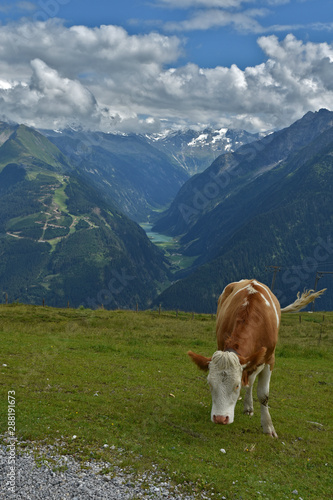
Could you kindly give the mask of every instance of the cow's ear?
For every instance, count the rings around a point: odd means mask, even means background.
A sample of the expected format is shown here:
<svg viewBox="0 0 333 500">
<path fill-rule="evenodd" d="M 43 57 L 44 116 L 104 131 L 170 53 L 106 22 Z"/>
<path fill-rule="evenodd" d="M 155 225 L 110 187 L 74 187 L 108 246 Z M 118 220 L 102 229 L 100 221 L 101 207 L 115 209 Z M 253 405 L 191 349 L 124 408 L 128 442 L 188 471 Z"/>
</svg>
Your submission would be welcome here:
<svg viewBox="0 0 333 500">
<path fill-rule="evenodd" d="M 208 358 L 204 356 L 197 354 L 191 351 L 188 351 L 187 355 L 188 354 L 196 365 L 202 370 L 207 371 L 209 368 L 209 364 L 212 358 Z"/>
<path fill-rule="evenodd" d="M 246 358 L 239 356 L 239 360 L 242 366 L 243 370 L 247 369 L 246 370 L 247 372 L 251 372 L 255 371 L 258 366 L 264 363 L 265 357 L 265 356 L 267 349 L 266 347 L 262 347 L 261 349 L 252 355 Z"/>
</svg>

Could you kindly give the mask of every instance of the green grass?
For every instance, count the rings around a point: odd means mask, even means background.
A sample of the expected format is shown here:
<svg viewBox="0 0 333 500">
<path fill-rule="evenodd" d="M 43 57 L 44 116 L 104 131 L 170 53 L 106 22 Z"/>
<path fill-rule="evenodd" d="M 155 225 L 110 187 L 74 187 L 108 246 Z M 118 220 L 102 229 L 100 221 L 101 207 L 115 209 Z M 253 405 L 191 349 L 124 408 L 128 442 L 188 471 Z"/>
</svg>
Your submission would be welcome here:
<svg viewBox="0 0 333 500">
<path fill-rule="evenodd" d="M 2 434 L 7 428 L 7 394 L 10 389 L 16 391 L 16 426 L 18 438 L 59 445 L 60 452 L 73 454 L 77 459 L 100 458 L 138 471 L 151 470 L 154 464 L 191 492 L 208 491 L 211 498 L 243 499 L 250 500 L 257 498 L 319 500 L 332 498 L 332 455 L 333 313 L 317 313 L 300 315 L 283 315 L 275 369 L 271 379 L 270 410 L 279 439 L 272 439 L 261 432 L 259 405 L 255 400 L 255 415 L 251 418 L 242 414 L 242 402 L 237 403 L 235 421 L 231 426 L 217 426 L 210 422 L 211 398 L 205 377 L 188 359 L 186 352 L 190 349 L 209 356 L 216 348 L 213 318 L 209 315 L 176 314 L 172 313 L 58 309 L 19 305 L 0 306 L 1 353 L 0 358 L 0 421 Z"/>
<path fill-rule="evenodd" d="M 31 215 L 26 216 L 22 216 L 10 219 L 11 220 L 7 223 L 6 230 L 13 231 L 18 231 L 23 230 L 27 228 L 36 228 L 36 222 L 40 222 L 43 224 L 47 218 L 46 214 L 44 213 L 39 212 Z"/>
<path fill-rule="evenodd" d="M 67 184 L 66 180 L 62 177 L 61 176 L 57 176 L 58 179 L 61 183 L 61 187 L 57 188 L 54 193 L 54 201 L 58 206 L 60 210 L 64 213 L 68 212 L 66 201 L 68 197 L 65 192 L 65 187 L 66 189 Z"/>
<path fill-rule="evenodd" d="M 182 254 L 180 250 L 180 246 L 177 240 L 161 243 L 154 243 L 159 247 L 160 247 L 171 264 L 171 270 L 174 274 L 180 270 L 186 269 L 192 265 L 197 258 L 197 256 L 190 257 Z"/>
</svg>

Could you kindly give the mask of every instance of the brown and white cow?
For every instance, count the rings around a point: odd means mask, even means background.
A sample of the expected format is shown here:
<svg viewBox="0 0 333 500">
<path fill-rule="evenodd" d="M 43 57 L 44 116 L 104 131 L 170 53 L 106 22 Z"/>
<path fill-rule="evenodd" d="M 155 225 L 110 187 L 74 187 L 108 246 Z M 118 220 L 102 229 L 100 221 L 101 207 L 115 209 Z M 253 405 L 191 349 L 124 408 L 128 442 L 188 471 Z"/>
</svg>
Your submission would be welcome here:
<svg viewBox="0 0 333 500">
<path fill-rule="evenodd" d="M 251 279 L 232 283 L 226 286 L 218 301 L 216 328 L 217 343 L 218 349 L 210 359 L 189 351 L 188 354 L 200 369 L 209 371 L 208 380 L 212 396 L 212 404 L 211 417 L 212 422 L 222 424 L 229 424 L 233 422 L 235 406 L 240 394 L 241 384 L 247 387 L 244 402 L 244 414 L 253 415 L 253 407 L 252 386 L 258 374 L 258 382 L 257 393 L 261 409 L 261 422 L 264 433 L 277 437 L 268 408 L 269 388 L 271 374 L 275 360 L 275 348 L 277 343 L 281 312 L 295 312 L 300 310 L 324 292 L 324 290 L 315 293 L 305 292 L 292 304 L 282 309 L 278 300 L 267 286 L 255 280 Z"/>
</svg>

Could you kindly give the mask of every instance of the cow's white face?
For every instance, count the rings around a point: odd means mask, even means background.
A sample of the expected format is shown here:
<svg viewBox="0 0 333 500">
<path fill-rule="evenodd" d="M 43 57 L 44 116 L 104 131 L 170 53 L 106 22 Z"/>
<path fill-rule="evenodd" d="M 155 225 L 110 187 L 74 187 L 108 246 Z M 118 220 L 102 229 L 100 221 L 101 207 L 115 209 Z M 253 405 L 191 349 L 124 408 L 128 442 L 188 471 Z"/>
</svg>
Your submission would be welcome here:
<svg viewBox="0 0 333 500">
<path fill-rule="evenodd" d="M 237 401 L 239 397 L 241 387 L 242 373 L 243 369 L 236 354 L 231 352 L 217 351 L 214 354 L 209 365 L 209 373 L 207 379 L 211 390 L 212 398 L 212 404 L 211 419 L 213 423 L 229 424 L 234 421 L 234 412 Z"/>
</svg>

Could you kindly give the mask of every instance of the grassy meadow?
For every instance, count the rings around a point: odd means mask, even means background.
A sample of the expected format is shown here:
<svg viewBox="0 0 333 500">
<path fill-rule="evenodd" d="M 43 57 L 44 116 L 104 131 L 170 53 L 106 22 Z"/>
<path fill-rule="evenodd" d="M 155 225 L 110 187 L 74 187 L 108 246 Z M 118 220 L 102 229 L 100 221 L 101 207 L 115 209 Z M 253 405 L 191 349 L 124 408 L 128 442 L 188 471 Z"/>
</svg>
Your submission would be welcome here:
<svg viewBox="0 0 333 500">
<path fill-rule="evenodd" d="M 237 402 L 235 422 L 227 427 L 210 423 L 211 398 L 205 375 L 199 371 L 186 355 L 189 349 L 209 356 L 215 351 L 215 317 L 169 312 L 147 312 L 59 309 L 13 304 L 0 306 L 0 411 L 1 435 L 7 430 L 7 393 L 15 389 L 16 405 L 16 435 L 19 439 L 58 445 L 59 452 L 73 455 L 84 464 L 85 459 L 102 459 L 140 473 L 156 466 L 177 484 L 182 483 L 185 491 L 200 493 L 203 489 L 211 499 L 284 499 L 323 500 L 333 497 L 333 313 L 283 314 L 275 368 L 271 380 L 270 411 L 279 439 L 272 439 L 261 431 L 259 403 L 254 401 L 255 415 L 251 418 L 242 413 L 242 401 Z"/>
</svg>

